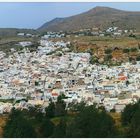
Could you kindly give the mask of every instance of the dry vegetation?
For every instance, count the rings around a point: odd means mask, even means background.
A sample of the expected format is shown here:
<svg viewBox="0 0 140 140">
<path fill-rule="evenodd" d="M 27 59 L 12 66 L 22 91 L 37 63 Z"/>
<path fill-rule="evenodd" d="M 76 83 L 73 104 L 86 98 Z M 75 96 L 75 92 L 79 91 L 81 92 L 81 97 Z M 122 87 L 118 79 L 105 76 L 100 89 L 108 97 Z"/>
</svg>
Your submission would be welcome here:
<svg viewBox="0 0 140 140">
<path fill-rule="evenodd" d="M 78 37 L 72 36 L 68 38 L 63 38 L 63 40 L 72 42 L 73 46 L 73 50 L 76 52 L 87 52 L 90 50 L 91 53 L 98 58 L 98 60 L 102 62 L 106 61 L 111 61 L 111 63 L 122 62 L 130 61 L 128 60 L 131 58 L 136 60 L 140 55 L 140 38 L 124 37 L 116 37 L 118 38 L 110 37 L 104 37 L 86 36 L 82 36 Z M 107 51 L 109 48 L 111 52 L 110 53 L 106 53 L 106 49 Z M 53 39 L 53 41 L 57 41 L 61 39 Z M 128 49 L 129 51 L 130 52 L 125 52 L 125 49 Z M 112 55 L 108 57 L 110 58 L 105 58 L 109 56 L 107 55 Z M 134 50 L 135 49 L 137 50 Z"/>
<path fill-rule="evenodd" d="M 35 38 L 21 37 L 16 36 L 14 37 L 0 37 L 0 45 L 7 44 L 13 42 L 27 41 L 35 41 L 36 39 L 37 38 L 33 39 Z"/>
<path fill-rule="evenodd" d="M 0 117 L 0 138 L 2 138 L 3 130 L 4 125 L 5 126 L 7 118 L 8 118 L 8 116 L 2 115 Z"/>
</svg>

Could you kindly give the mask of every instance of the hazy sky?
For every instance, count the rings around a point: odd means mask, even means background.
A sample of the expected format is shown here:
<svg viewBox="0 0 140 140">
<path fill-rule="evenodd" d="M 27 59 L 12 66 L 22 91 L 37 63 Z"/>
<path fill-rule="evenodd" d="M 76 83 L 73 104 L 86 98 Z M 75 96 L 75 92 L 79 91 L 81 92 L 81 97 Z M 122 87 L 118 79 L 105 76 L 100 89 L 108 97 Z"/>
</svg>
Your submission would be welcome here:
<svg viewBox="0 0 140 140">
<path fill-rule="evenodd" d="M 51 20 L 56 17 L 65 17 L 81 13 L 86 11 L 97 6 L 105 6 L 119 9 L 133 11 L 139 11 L 140 9 L 140 2 L 138 3 L 108 3 L 110 2 L 104 3 L 100 3 L 95 2 L 89 3 L 61 3 L 48 3 L 50 2 L 42 3 L 4 3 L 0 2 L 0 28 L 37 28 L 47 21 Z"/>
</svg>

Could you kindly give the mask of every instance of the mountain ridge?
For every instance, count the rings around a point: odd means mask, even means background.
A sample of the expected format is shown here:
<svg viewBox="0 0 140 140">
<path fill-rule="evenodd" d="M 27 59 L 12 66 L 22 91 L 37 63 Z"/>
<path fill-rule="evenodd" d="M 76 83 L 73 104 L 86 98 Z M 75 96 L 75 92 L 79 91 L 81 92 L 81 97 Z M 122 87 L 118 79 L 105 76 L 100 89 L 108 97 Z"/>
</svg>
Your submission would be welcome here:
<svg viewBox="0 0 140 140">
<path fill-rule="evenodd" d="M 140 30 L 139 24 L 140 22 L 140 11 L 126 11 L 108 7 L 104 7 L 98 6 L 96 7 L 91 9 L 85 12 L 75 15 L 69 17 L 61 18 L 58 17 L 48 22 L 47 22 L 37 29 L 41 31 L 47 30 L 45 31 L 58 31 L 62 30 L 63 31 L 72 31 L 79 30 L 83 28 L 91 28 L 98 27 L 102 29 L 112 25 L 112 22 L 116 24 L 113 25 L 124 28 L 136 28 L 139 32 Z M 127 26 L 126 24 L 127 22 Z"/>
</svg>

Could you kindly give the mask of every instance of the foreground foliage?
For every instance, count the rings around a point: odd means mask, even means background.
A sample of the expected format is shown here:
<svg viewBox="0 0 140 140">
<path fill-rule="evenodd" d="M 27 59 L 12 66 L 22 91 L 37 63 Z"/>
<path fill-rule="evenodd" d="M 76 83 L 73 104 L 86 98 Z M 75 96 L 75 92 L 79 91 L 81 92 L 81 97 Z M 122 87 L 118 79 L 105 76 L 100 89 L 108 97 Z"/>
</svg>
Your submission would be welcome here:
<svg viewBox="0 0 140 140">
<path fill-rule="evenodd" d="M 98 109 L 97 110 L 96 105 L 87 106 L 83 103 L 79 104 L 75 104 L 71 105 L 69 110 L 65 111 L 65 104 L 63 101 L 63 97 L 59 97 L 57 102 L 55 103 L 51 102 L 51 104 L 44 110 L 46 110 L 46 114 L 42 113 L 40 107 L 35 107 L 28 110 L 23 110 L 21 111 L 13 109 L 5 126 L 4 129 L 3 137 L 16 138 L 32 138 L 36 137 L 45 138 L 99 138 L 125 137 L 140 137 L 140 102 L 137 103 L 132 105 L 127 105 L 123 112 L 121 114 L 121 120 L 119 120 L 119 125 L 116 124 L 115 120 L 110 113 L 106 112 L 103 108 Z M 118 124 L 118 119 L 117 122 Z"/>
</svg>

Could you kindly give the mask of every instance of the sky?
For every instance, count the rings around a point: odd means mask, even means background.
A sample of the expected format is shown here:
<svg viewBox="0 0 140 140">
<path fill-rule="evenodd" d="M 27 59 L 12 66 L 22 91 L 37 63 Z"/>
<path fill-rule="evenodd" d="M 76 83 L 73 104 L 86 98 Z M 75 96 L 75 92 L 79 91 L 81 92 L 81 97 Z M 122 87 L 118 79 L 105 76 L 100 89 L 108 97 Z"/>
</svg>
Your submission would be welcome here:
<svg viewBox="0 0 140 140">
<path fill-rule="evenodd" d="M 21 2 L 4 3 L 0 2 L 0 28 L 26 28 L 35 29 L 39 27 L 46 22 L 51 20 L 57 17 L 66 17 L 78 14 L 89 10 L 97 6 L 103 6 L 115 8 L 123 10 L 134 11 L 139 11 L 140 9 L 140 1 L 139 3 L 133 2 L 133 3 L 128 2 L 122 3 L 124 2 L 119 3 L 99 2 L 95 2 L 85 3 L 87 2 L 82 3 L 66 2 L 68 3 L 60 2 L 48 2 L 42 3 L 36 2 L 38 3 L 33 2 L 29 3 L 24 2 L 20 3 Z"/>
</svg>

